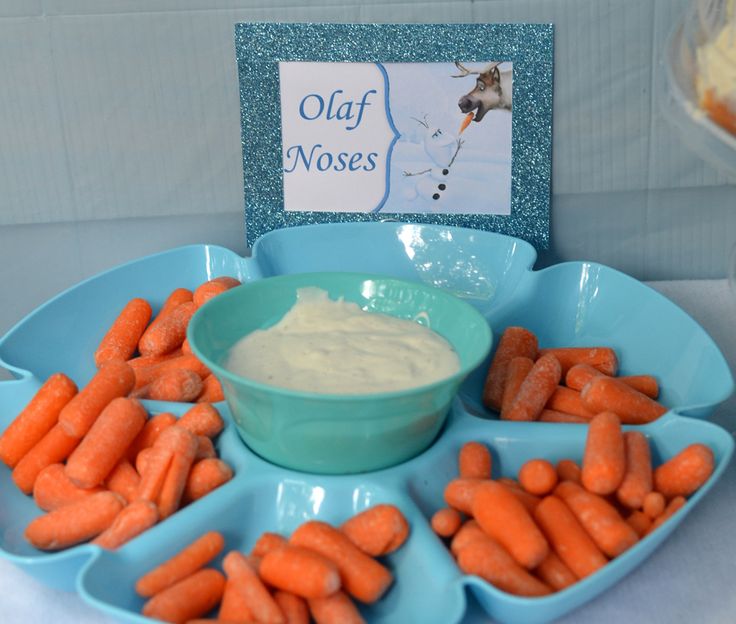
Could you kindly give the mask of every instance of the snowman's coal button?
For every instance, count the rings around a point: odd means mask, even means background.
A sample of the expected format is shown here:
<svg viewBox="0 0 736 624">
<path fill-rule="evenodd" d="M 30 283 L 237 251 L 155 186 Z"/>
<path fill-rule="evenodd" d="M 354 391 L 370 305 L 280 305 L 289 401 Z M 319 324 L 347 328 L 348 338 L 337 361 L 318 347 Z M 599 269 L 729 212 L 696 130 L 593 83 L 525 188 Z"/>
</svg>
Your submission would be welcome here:
<svg viewBox="0 0 736 624">
<path fill-rule="evenodd" d="M 442 174 L 444 175 L 448 175 L 449 173 L 449 169 L 446 169 L 446 168 L 442 170 Z"/>
<path fill-rule="evenodd" d="M 439 184 L 438 187 L 439 190 L 444 191 L 446 189 L 446 185 L 443 183 L 441 184 Z"/>
<path fill-rule="evenodd" d="M 432 195 L 433 200 L 438 200 L 440 198 L 440 194 L 438 193 L 436 193 Z"/>
</svg>

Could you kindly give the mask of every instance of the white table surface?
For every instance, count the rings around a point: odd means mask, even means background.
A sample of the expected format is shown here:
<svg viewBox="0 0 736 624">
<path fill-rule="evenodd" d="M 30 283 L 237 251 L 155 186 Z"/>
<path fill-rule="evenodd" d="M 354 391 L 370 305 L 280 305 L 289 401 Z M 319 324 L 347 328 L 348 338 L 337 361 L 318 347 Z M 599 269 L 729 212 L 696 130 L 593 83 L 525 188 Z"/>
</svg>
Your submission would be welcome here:
<svg viewBox="0 0 736 624">
<path fill-rule="evenodd" d="M 736 622 L 736 591 L 734 587 L 736 572 L 736 462 L 732 462 L 721 479 L 664 544 L 630 576 L 602 595 L 560 620 L 566 624 L 610 624 L 622 622 L 629 624 L 675 624 L 682 623 L 715 624 Z M 49 589 L 4 559 L 0 559 L 0 621 L 4 624 L 111 624 L 115 621 L 86 605 L 76 594 Z M 729 291 L 725 280 L 654 282 L 650 284 L 683 308 L 705 328 L 721 348 L 733 371 L 736 361 L 736 333 L 733 329 L 736 318 L 736 301 Z M 712 420 L 733 434 L 736 427 L 736 400 L 732 397 L 715 412 Z M 487 616 L 471 602 L 464 624 L 489 622 Z"/>
</svg>

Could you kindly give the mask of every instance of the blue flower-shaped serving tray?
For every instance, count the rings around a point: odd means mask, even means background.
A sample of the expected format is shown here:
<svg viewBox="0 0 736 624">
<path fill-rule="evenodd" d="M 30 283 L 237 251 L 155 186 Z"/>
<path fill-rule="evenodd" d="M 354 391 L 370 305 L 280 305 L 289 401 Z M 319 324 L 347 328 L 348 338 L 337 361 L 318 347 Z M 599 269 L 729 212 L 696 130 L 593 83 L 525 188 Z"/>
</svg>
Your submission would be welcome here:
<svg viewBox="0 0 736 624">
<path fill-rule="evenodd" d="M 225 403 L 218 404 L 227 424 L 217 441 L 218 453 L 236 472 L 232 480 L 206 497 L 186 507 L 115 552 L 84 544 L 55 554 L 37 551 L 23 539 L 23 529 L 41 511 L 13 485 L 8 467 L 0 466 L 0 554 L 49 585 L 76 590 L 86 602 L 125 622 L 147 622 L 133 588 L 137 577 L 207 530 L 218 529 L 226 538 L 226 549 L 249 550 L 263 530 L 289 533 L 306 519 L 317 518 L 336 524 L 358 511 L 382 501 L 400 506 L 412 528 L 408 542 L 385 561 L 395 574 L 395 583 L 381 601 L 363 610 L 368 622 L 447 624 L 463 619 L 468 588 L 491 617 L 502 622 L 545 622 L 559 617 L 610 588 L 658 548 L 721 476 L 732 456 L 734 443 L 727 431 L 705 420 L 733 392 L 733 379 L 726 361 L 707 333 L 679 307 L 638 281 L 608 267 L 588 262 L 569 262 L 534 272 L 535 251 L 528 243 L 506 236 L 452 227 L 395 223 L 353 223 L 298 227 L 269 232 L 256 242 L 252 257 L 244 258 L 224 248 L 204 245 L 182 247 L 127 263 L 83 282 L 39 307 L 0 339 L 0 361 L 17 379 L 0 383 L 0 431 L 8 425 L 49 375 L 60 370 L 84 386 L 94 373 L 93 350 L 119 310 L 131 297 L 146 297 L 156 310 L 175 286 L 190 288 L 222 274 L 248 281 L 289 273 L 335 270 L 380 273 L 444 288 L 478 307 L 498 337 L 507 325 L 523 325 L 537 334 L 541 346 L 609 345 L 619 354 L 621 374 L 653 373 L 661 382 L 661 400 L 671 410 L 656 422 L 640 428 L 649 438 L 655 462 L 661 462 L 695 441 L 711 446 L 717 462 L 714 474 L 675 517 L 595 574 L 561 592 L 543 598 L 519 598 L 498 590 L 476 577 L 462 575 L 442 541 L 431 530 L 428 519 L 442 505 L 445 484 L 457 475 L 457 454 L 464 441 L 481 440 L 493 448 L 494 476 L 513 476 L 530 457 L 582 459 L 586 427 L 577 425 L 503 422 L 480 404 L 487 360 L 464 383 L 444 429 L 432 446 L 418 457 L 389 469 L 359 475 L 325 476 L 288 471 L 265 462 L 239 440 Z M 171 411 L 181 416 L 188 404 L 146 402 L 150 412 Z"/>
</svg>

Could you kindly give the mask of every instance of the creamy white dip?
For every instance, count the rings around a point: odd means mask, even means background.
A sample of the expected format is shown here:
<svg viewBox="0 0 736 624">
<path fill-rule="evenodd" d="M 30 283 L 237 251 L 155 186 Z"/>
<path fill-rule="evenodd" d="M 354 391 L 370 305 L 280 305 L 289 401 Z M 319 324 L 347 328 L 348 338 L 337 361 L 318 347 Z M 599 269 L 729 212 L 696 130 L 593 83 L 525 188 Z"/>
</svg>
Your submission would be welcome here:
<svg viewBox="0 0 736 624">
<path fill-rule="evenodd" d="M 448 342 L 436 332 L 415 322 L 377 313 L 363 311 L 356 303 L 330 300 L 326 291 L 316 288 L 306 288 L 298 290 L 296 303 L 277 324 L 264 330 L 256 330 L 235 343 L 228 355 L 224 366 L 234 374 L 267 384 L 290 389 L 330 394 L 356 394 L 385 392 L 421 386 L 446 378 L 460 369 L 459 357 Z"/>
</svg>

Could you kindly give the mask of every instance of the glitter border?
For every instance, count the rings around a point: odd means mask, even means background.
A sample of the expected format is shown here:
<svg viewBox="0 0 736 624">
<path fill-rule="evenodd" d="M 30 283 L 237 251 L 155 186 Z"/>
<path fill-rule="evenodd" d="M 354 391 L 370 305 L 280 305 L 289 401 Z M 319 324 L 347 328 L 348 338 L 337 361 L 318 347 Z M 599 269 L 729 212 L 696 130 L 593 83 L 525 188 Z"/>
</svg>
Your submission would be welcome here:
<svg viewBox="0 0 736 624">
<path fill-rule="evenodd" d="M 262 235 L 274 229 L 309 224 L 364 221 L 392 221 L 449 225 L 497 232 L 524 239 L 539 249 L 549 248 L 549 219 L 552 149 L 553 24 L 362 24 L 257 22 L 235 24 L 235 44 L 240 93 L 246 239 L 249 248 Z M 278 62 L 283 61 L 346 62 L 423 62 L 482 61 L 491 58 L 513 61 L 514 70 L 514 110 L 512 120 L 511 215 L 459 214 L 393 214 L 285 211 L 283 207 L 283 167 Z"/>
</svg>

